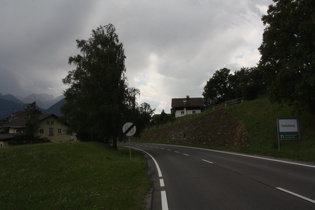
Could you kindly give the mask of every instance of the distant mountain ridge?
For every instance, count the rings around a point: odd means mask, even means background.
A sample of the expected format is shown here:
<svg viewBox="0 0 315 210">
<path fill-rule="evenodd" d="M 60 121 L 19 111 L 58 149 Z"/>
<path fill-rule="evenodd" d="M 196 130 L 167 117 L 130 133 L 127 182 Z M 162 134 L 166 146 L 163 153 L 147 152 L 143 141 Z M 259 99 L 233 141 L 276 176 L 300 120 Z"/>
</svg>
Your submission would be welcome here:
<svg viewBox="0 0 315 210">
<path fill-rule="evenodd" d="M 49 113 L 54 114 L 58 116 L 61 116 L 60 107 L 66 102 L 63 96 L 60 96 L 56 98 L 54 96 L 46 94 L 32 94 L 27 97 L 24 99 L 19 99 L 16 97 L 10 94 L 4 95 L 0 94 L 0 119 L 2 119 L 10 115 L 15 112 L 22 110 L 24 110 L 27 105 L 35 101 L 39 109 L 44 113 Z"/>
<path fill-rule="evenodd" d="M 38 106 L 44 109 L 46 109 L 50 107 L 59 101 L 64 97 L 62 96 L 56 97 L 56 99 L 53 95 L 47 94 L 31 94 L 29 95 L 23 99 L 21 100 L 25 103 L 31 103 L 35 101 Z"/>
</svg>

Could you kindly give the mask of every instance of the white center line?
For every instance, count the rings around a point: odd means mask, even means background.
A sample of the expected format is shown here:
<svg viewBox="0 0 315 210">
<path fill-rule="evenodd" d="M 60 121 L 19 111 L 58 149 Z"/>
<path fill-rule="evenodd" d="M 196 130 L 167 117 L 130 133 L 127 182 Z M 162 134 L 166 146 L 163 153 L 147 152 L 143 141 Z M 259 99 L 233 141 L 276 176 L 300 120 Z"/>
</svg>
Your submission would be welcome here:
<svg viewBox="0 0 315 210">
<path fill-rule="evenodd" d="M 191 156 L 189 154 L 183 153 L 183 155 L 187 156 Z"/>
<path fill-rule="evenodd" d="M 315 204 L 315 200 L 313 200 L 304 196 L 298 194 L 282 188 L 279 187 L 275 188 L 279 190 L 287 193 L 300 198 Z"/>
<path fill-rule="evenodd" d="M 179 153 L 179 151 L 174 151 L 175 153 Z"/>
<path fill-rule="evenodd" d="M 212 164 L 214 163 L 208 160 L 202 159 L 202 161 Z"/>
</svg>

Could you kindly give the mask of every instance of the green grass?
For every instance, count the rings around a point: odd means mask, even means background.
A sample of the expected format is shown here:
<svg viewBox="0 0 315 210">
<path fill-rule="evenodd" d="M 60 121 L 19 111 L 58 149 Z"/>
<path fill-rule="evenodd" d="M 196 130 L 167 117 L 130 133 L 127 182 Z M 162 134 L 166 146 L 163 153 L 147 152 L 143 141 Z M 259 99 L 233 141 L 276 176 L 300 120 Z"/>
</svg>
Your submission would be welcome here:
<svg viewBox="0 0 315 210">
<path fill-rule="evenodd" d="M 88 143 L 73 142 L 69 143 L 45 144 L 11 147 L 0 150 L 0 209 L 138 209 L 145 209 L 144 197 L 148 194 L 151 184 L 148 178 L 146 161 L 142 154 L 133 151 L 132 160 L 129 160 L 129 150 L 125 148 L 119 148 L 119 150 L 115 150 L 100 143 Z"/>
<path fill-rule="evenodd" d="M 313 116 L 309 113 L 305 113 L 299 116 L 292 115 L 292 108 L 287 105 L 280 105 L 276 103 L 274 104 L 270 103 L 267 97 L 263 97 L 258 99 L 250 101 L 245 101 L 244 103 L 232 105 L 227 107 L 222 107 L 235 116 L 244 123 L 249 136 L 248 145 L 244 148 L 235 148 L 219 146 L 200 145 L 185 143 L 176 143 L 181 145 L 231 151 L 252 154 L 263 155 L 311 162 L 315 163 L 315 116 Z M 278 152 L 277 123 L 277 118 L 298 118 L 299 121 L 301 138 L 298 140 L 280 140 L 281 148 Z M 212 109 L 208 111 L 194 116 L 188 117 L 180 122 L 174 122 L 178 124 L 185 122 L 189 123 L 203 115 L 211 113 Z M 163 128 L 159 128 L 163 133 Z M 161 143 L 168 143 L 164 142 L 158 142 Z M 167 125 L 170 127 L 173 125 Z"/>
<path fill-rule="evenodd" d="M 305 113 L 299 116 L 292 115 L 292 110 L 289 106 L 270 103 L 267 98 L 262 98 L 252 101 L 248 101 L 243 103 L 228 107 L 227 110 L 238 117 L 244 123 L 249 135 L 249 144 L 247 148 L 240 151 L 243 152 L 255 154 L 268 155 L 276 157 L 288 158 L 292 159 L 315 162 L 315 123 L 314 118 L 309 114 Z M 290 118 L 290 117 L 299 119 L 301 138 L 298 140 L 281 140 L 281 148 L 278 152 L 277 126 L 276 122 L 278 118 Z"/>
</svg>

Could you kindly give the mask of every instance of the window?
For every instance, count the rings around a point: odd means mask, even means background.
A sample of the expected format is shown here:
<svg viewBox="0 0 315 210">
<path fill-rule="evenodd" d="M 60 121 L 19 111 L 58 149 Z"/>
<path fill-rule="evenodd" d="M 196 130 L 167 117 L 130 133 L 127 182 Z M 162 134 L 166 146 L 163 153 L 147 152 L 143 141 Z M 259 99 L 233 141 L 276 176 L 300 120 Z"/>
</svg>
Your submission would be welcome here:
<svg viewBox="0 0 315 210">
<path fill-rule="evenodd" d="M 44 129 L 40 129 L 39 132 L 41 134 L 45 133 L 44 132 Z"/>
<path fill-rule="evenodd" d="M 50 124 L 53 125 L 54 125 L 54 121 L 51 121 Z"/>
<path fill-rule="evenodd" d="M 58 134 L 61 134 L 62 133 L 62 129 L 58 129 Z"/>
<path fill-rule="evenodd" d="M 181 115 L 184 115 L 184 111 L 181 111 Z"/>
<path fill-rule="evenodd" d="M 46 121 L 46 125 L 50 125 L 50 121 Z"/>
<path fill-rule="evenodd" d="M 194 110 L 193 109 L 192 114 L 195 114 L 197 112 Z"/>
</svg>

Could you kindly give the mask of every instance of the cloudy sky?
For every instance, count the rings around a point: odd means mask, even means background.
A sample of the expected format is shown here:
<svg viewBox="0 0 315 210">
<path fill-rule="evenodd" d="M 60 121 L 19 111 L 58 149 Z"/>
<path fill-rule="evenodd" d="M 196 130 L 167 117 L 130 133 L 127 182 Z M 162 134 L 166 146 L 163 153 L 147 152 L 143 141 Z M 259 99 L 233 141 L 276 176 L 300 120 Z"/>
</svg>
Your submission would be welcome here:
<svg viewBox="0 0 315 210">
<path fill-rule="evenodd" d="M 0 0 L 0 94 L 11 94 L 22 97 L 32 93 L 47 93 L 56 96 L 62 95 L 67 86 L 63 85 L 62 80 L 73 67 L 68 64 L 68 57 L 78 54 L 75 39 L 89 39 L 91 31 L 101 25 L 113 24 L 125 50 L 127 75 L 129 86 L 140 89 L 139 103 L 146 102 L 159 113 L 163 108 L 166 112 L 170 111 L 171 98 L 186 97 L 201 97 L 205 84 L 216 70 L 226 67 L 233 71 L 238 70 L 242 67 L 251 67 L 256 65 L 260 57 L 258 49 L 261 43 L 264 27 L 260 17 L 267 12 L 268 5 L 273 4 L 272 0 L 88 0 Z"/>
</svg>

